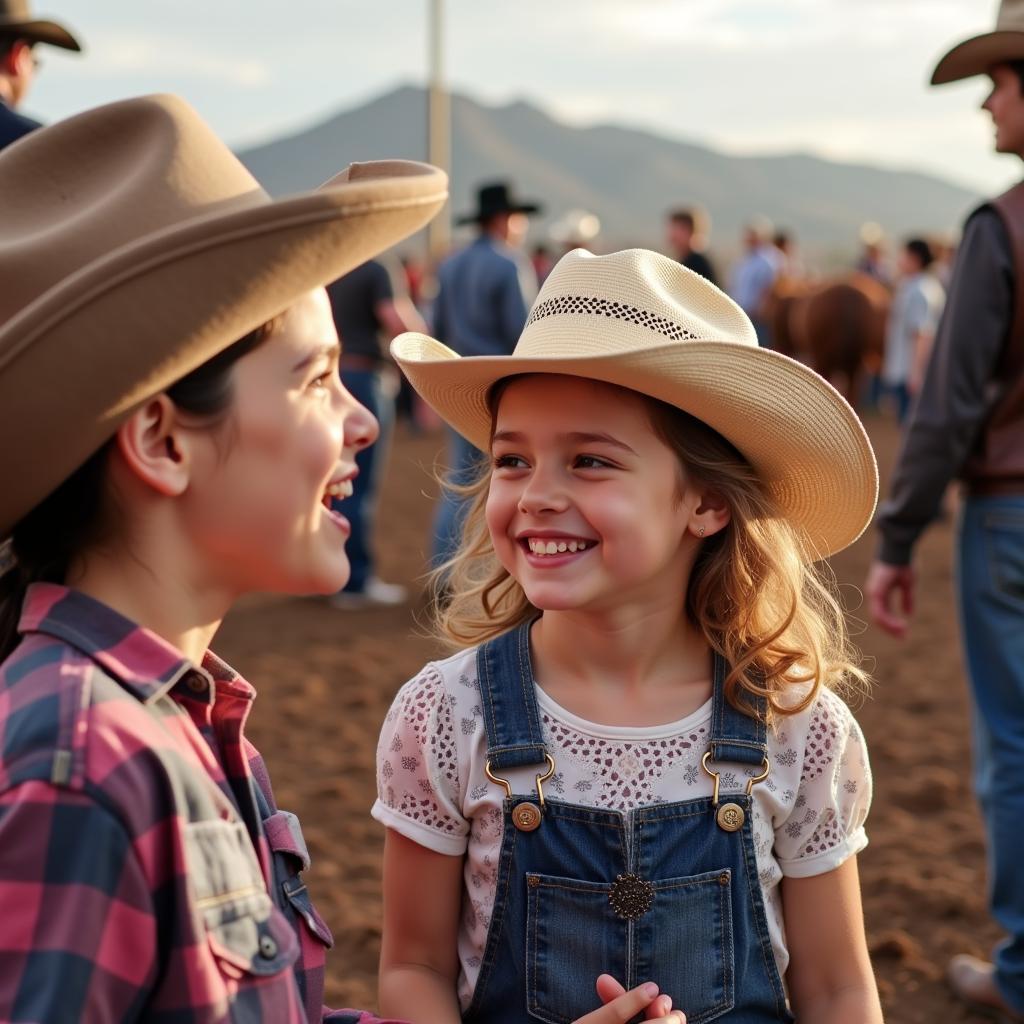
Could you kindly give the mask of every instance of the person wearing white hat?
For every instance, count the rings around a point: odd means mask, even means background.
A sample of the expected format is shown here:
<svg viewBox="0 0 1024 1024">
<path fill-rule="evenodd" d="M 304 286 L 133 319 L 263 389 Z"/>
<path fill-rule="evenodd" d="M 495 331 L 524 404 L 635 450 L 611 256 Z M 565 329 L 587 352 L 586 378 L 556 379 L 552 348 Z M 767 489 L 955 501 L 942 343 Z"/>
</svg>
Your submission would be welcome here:
<svg viewBox="0 0 1024 1024">
<path fill-rule="evenodd" d="M 880 548 L 865 585 L 872 618 L 891 634 L 905 636 L 913 608 L 915 584 L 912 556 L 919 537 L 938 513 L 947 484 L 958 479 L 963 495 L 957 527 L 957 587 L 962 634 L 975 714 L 975 787 L 987 828 L 991 912 L 1007 936 L 988 961 L 961 954 L 949 963 L 949 983 L 962 998 L 1024 1022 L 1024 870 L 1020 857 L 1020 822 L 1024 817 L 1024 393 L 1024 181 L 975 210 L 967 219 L 923 385 L 914 405 L 887 499 L 879 511 Z M 935 85 L 987 74 L 993 86 L 982 105 L 992 119 L 995 151 L 1024 160 L 1024 0 L 1002 0 L 995 29 L 957 44 L 939 60 L 930 81 Z"/>
<path fill-rule="evenodd" d="M 419 393 L 455 431 L 489 457 L 470 490 L 461 546 L 442 574 L 448 601 L 439 609 L 438 632 L 458 653 L 428 665 L 397 695 L 380 735 L 375 818 L 386 826 L 381 1010 L 444 1024 L 516 1024 L 574 1020 L 593 998 L 587 979 L 601 969 L 629 978 L 650 976 L 690 1019 L 754 1023 L 880 1024 L 881 1015 L 861 920 L 856 854 L 864 847 L 871 778 L 862 733 L 833 686 L 861 682 L 839 604 L 813 563 L 855 541 L 870 521 L 878 489 L 874 455 L 857 415 L 828 383 L 803 364 L 758 346 L 755 329 L 740 307 L 706 280 L 663 255 L 638 249 L 599 256 L 578 249 L 562 257 L 543 286 L 512 355 L 463 357 L 428 335 L 404 334 L 392 342 L 392 354 Z"/>
</svg>

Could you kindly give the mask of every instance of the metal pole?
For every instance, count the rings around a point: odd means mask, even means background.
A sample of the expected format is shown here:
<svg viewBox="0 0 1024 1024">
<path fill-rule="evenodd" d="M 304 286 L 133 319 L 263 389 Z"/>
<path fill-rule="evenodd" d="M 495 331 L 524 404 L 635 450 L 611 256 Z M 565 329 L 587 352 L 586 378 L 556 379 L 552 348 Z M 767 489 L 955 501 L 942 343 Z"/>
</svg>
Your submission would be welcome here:
<svg viewBox="0 0 1024 1024">
<path fill-rule="evenodd" d="M 443 80 L 443 14 L 444 0 L 430 0 L 428 42 L 429 85 L 428 90 L 428 161 L 451 174 L 450 114 L 450 102 Z M 450 214 L 447 205 L 433 220 L 428 227 L 428 256 L 433 261 L 444 255 L 450 245 Z"/>
</svg>

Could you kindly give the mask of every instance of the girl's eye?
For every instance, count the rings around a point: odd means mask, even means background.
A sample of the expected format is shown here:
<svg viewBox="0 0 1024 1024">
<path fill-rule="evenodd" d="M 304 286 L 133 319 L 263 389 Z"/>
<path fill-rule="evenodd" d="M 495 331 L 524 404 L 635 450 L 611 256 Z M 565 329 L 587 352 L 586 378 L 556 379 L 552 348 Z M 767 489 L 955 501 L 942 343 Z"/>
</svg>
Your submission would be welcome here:
<svg viewBox="0 0 1024 1024">
<path fill-rule="evenodd" d="M 494 468 L 524 468 L 526 464 L 525 460 L 516 455 L 500 455 L 494 457 L 493 462 Z"/>
<path fill-rule="evenodd" d="M 310 383 L 310 388 L 318 390 L 326 388 L 330 385 L 333 374 L 333 370 L 328 370 L 313 379 Z"/>
<path fill-rule="evenodd" d="M 575 468 L 587 469 L 604 468 L 609 468 L 610 464 L 603 460 L 593 456 L 587 455 L 579 455 L 574 461 Z"/>
</svg>

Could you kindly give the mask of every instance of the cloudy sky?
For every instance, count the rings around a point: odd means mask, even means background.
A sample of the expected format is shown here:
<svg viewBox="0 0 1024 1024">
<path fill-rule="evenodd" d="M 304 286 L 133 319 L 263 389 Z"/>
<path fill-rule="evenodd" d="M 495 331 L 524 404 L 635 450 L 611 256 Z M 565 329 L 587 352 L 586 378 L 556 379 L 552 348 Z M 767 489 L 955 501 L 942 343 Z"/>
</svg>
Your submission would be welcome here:
<svg viewBox="0 0 1024 1024">
<path fill-rule="evenodd" d="M 937 58 L 951 43 L 992 26 L 995 0 L 517 0 L 445 0 L 446 74 L 452 86 L 492 104 L 525 98 L 574 123 L 625 122 L 737 153 L 801 150 L 843 160 L 930 170 L 982 191 L 1001 189 L 1020 177 L 1018 160 L 992 155 L 990 119 L 977 109 L 986 92 L 982 78 L 931 90 L 925 85 Z M 300 128 L 401 83 L 426 81 L 427 0 L 154 0 L 33 0 L 37 14 L 58 16 L 83 37 L 88 51 L 81 59 L 47 48 L 45 65 L 24 109 L 47 121 L 122 96 L 157 90 L 183 93 L 231 144 L 264 140 Z"/>
</svg>

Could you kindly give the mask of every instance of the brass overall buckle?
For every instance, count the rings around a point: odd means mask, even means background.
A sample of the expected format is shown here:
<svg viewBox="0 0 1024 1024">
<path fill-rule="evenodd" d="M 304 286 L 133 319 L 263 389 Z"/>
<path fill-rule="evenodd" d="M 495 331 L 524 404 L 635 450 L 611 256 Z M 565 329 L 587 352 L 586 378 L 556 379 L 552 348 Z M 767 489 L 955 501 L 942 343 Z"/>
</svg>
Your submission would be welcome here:
<svg viewBox="0 0 1024 1024">
<path fill-rule="evenodd" d="M 720 773 L 713 771 L 709 766 L 713 754 L 709 748 L 702 757 L 701 765 L 706 774 L 712 778 L 713 784 L 712 807 L 717 808 L 716 815 L 717 822 L 722 829 L 728 832 L 738 831 L 743 826 L 745 819 L 745 814 L 742 807 L 735 803 L 729 802 L 719 806 Z M 770 773 L 770 760 L 764 755 L 761 774 L 749 778 L 745 794 L 750 797 L 754 785 L 764 781 Z"/>
<path fill-rule="evenodd" d="M 537 796 L 540 807 L 529 801 L 520 802 L 512 809 L 512 821 L 520 831 L 533 831 L 540 825 L 543 811 L 545 807 L 545 801 L 542 784 L 553 776 L 555 769 L 555 762 L 550 754 L 545 753 L 547 769 L 544 773 L 535 775 L 535 781 Z M 492 771 L 489 758 L 485 763 L 485 774 L 490 781 L 504 787 L 507 799 L 512 796 L 512 787 L 508 780 L 495 775 Z"/>
</svg>

